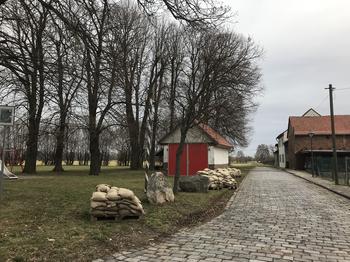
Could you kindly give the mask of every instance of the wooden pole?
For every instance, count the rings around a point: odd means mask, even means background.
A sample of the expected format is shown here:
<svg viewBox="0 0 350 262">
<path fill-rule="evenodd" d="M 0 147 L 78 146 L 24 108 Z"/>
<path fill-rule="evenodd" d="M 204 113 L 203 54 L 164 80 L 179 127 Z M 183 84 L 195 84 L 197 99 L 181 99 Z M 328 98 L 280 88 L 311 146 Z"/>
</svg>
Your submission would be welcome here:
<svg viewBox="0 0 350 262">
<path fill-rule="evenodd" d="M 1 167 L 0 184 L 0 198 L 2 201 L 3 190 L 4 176 L 5 154 L 5 150 L 6 134 L 6 128 L 7 127 L 3 126 L 3 135 L 2 152 L 2 160 Z"/>
<path fill-rule="evenodd" d="M 336 89 L 332 87 L 332 84 L 329 84 L 329 87 L 325 89 L 329 89 L 330 107 L 331 122 L 332 138 L 333 156 L 332 162 L 333 170 L 333 176 L 335 184 L 337 185 L 339 184 L 338 177 L 338 166 L 337 159 L 336 144 L 335 127 L 334 118 L 333 99 L 333 90 Z"/>
</svg>

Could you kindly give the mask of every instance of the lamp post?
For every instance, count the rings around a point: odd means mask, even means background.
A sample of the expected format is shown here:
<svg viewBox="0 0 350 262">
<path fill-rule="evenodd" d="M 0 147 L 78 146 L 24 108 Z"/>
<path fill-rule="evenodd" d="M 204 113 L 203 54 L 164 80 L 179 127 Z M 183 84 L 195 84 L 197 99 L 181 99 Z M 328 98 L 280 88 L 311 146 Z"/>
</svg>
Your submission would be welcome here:
<svg viewBox="0 0 350 262">
<path fill-rule="evenodd" d="M 311 161 L 312 177 L 314 177 L 315 176 L 314 171 L 314 164 L 313 149 L 313 139 L 314 133 L 311 132 L 308 134 L 310 138 L 311 157 Z"/>
</svg>

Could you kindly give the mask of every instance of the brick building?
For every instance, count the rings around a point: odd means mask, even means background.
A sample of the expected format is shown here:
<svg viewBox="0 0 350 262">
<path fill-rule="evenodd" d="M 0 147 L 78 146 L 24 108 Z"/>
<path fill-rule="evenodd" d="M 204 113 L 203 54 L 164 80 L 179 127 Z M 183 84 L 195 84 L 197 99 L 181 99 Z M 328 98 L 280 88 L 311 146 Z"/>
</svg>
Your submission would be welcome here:
<svg viewBox="0 0 350 262">
<path fill-rule="evenodd" d="M 331 167 L 332 151 L 331 124 L 330 116 L 323 116 L 316 115 L 312 116 L 293 116 L 289 118 L 288 129 L 288 159 L 289 167 L 293 169 L 311 169 L 311 149 L 314 155 L 314 168 L 318 171 L 329 171 Z M 350 115 L 335 115 L 335 121 L 336 143 L 339 166 L 342 167 L 346 166 L 345 162 L 350 158 Z"/>
</svg>

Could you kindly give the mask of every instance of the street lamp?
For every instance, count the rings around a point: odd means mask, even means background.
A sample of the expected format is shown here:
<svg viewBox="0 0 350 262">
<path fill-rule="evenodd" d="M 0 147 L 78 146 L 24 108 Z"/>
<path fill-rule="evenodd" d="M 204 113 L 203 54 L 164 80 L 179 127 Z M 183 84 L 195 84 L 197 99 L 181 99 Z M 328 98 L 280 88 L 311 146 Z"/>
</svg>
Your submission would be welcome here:
<svg viewBox="0 0 350 262">
<path fill-rule="evenodd" d="M 316 135 L 312 132 L 308 133 L 308 134 L 310 138 L 311 154 L 311 161 L 312 177 L 314 177 L 315 176 L 314 171 L 314 164 L 313 149 L 313 136 Z"/>
</svg>

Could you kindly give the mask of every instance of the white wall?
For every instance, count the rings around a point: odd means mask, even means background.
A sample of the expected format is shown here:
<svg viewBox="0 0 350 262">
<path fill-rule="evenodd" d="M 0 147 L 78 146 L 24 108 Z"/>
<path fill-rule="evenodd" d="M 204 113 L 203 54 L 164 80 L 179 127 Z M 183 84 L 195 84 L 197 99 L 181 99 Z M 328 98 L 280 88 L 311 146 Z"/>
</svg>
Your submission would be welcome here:
<svg viewBox="0 0 350 262">
<path fill-rule="evenodd" d="M 163 163 L 168 163 L 168 158 L 169 154 L 168 145 L 164 145 L 163 150 L 164 150 L 163 153 L 164 151 L 163 158 Z"/>
<path fill-rule="evenodd" d="M 203 130 L 196 126 L 190 129 L 189 128 L 188 134 L 187 132 L 185 143 L 208 143 L 212 142 L 212 139 L 207 136 L 203 131 Z M 180 143 L 181 134 L 180 132 L 180 128 L 178 128 L 166 137 L 161 140 L 162 145 L 163 144 Z"/>
<path fill-rule="evenodd" d="M 214 148 L 216 147 L 212 146 L 208 146 L 208 165 L 214 165 L 215 161 L 214 163 Z"/>
<path fill-rule="evenodd" d="M 214 157 L 214 164 L 217 165 L 225 164 L 227 165 L 229 160 L 228 159 L 228 150 L 226 149 L 221 148 L 217 147 L 213 147 Z"/>
<path fill-rule="evenodd" d="M 284 168 L 286 168 L 286 154 L 284 141 L 285 143 L 287 140 L 287 131 L 285 131 L 283 135 L 279 138 L 278 143 L 279 162 L 279 167 Z"/>
</svg>

